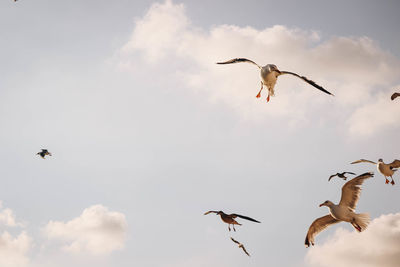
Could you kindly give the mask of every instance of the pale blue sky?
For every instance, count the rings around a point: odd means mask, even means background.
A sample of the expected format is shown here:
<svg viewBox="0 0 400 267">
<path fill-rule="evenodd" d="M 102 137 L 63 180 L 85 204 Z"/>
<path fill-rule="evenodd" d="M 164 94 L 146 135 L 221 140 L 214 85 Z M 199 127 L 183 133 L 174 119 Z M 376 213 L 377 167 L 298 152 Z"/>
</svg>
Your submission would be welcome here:
<svg viewBox="0 0 400 267">
<path fill-rule="evenodd" d="M 332 52 L 333 59 L 350 45 L 331 42 L 336 36 L 349 38 L 365 52 L 343 63 L 344 72 L 354 72 L 355 81 L 346 77 L 339 68 L 333 71 L 323 64 L 313 67 L 311 63 L 291 60 L 291 56 L 270 55 L 257 45 L 247 51 L 237 42 L 220 43 L 209 37 L 208 43 L 217 45 L 214 51 L 230 50 L 223 55 L 210 55 L 209 70 L 205 57 L 214 52 L 213 45 L 196 47 L 199 58 L 186 57 L 186 48 L 164 47 L 164 40 L 156 38 L 167 31 L 153 32 L 156 41 L 145 47 L 129 47 L 132 34 L 155 1 L 36 1 L 20 0 L 16 3 L 10 0 L 0 2 L 0 120 L 1 200 L 4 207 L 12 209 L 18 220 L 25 223 L 25 227 L 10 227 L 0 224 L 0 229 L 16 236 L 23 230 L 34 240 L 25 255 L 29 260 L 26 266 L 149 266 L 308 266 L 304 259 L 307 252 L 303 244 L 308 227 L 315 218 L 327 214 L 327 209 L 317 207 L 325 200 L 339 201 L 342 180 L 326 181 L 330 174 L 344 170 L 357 172 L 375 171 L 375 177 L 365 183 L 358 210 L 370 213 L 372 218 L 399 211 L 400 175 L 394 177 L 398 185 L 388 186 L 372 165 L 352 166 L 349 162 L 362 158 L 376 160 L 381 157 L 387 162 L 399 157 L 398 125 L 390 120 L 380 127 L 372 116 L 368 125 L 368 108 L 399 110 L 389 99 L 392 88 L 400 86 L 399 65 L 400 37 L 398 33 L 400 3 L 395 1 L 303 1 L 301 6 L 295 1 L 183 1 L 184 15 L 191 23 L 182 32 L 194 36 L 208 36 L 209 32 L 226 24 L 243 28 L 249 26 L 259 32 L 277 25 L 285 25 L 284 33 L 300 30 L 292 39 L 310 38 L 309 32 L 316 31 L 320 38 L 311 47 L 334 47 L 333 50 L 311 50 L 295 43 L 293 49 L 316 55 L 312 62 L 318 62 L 324 51 Z M 95 204 L 100 204 L 126 216 L 127 230 L 123 248 L 111 251 L 108 255 L 94 256 L 86 251 L 72 253 L 61 250 L 66 241 L 46 237 L 44 228 L 51 221 L 69 221 L 80 216 L 83 210 Z M 330 88 L 338 97 L 330 98 L 289 77 L 277 83 L 277 96 L 267 103 L 255 99 L 259 83 L 256 70 L 246 64 L 215 69 L 215 61 L 250 55 L 260 64 L 275 63 L 300 73 L 304 62 L 306 75 Z M 236 233 L 229 233 L 226 226 L 214 215 L 202 216 L 209 209 L 243 214 L 261 220 L 261 225 L 245 221 Z M 364 55 L 368 64 L 375 60 L 383 66 L 370 86 L 362 78 L 373 72 L 376 66 L 364 66 Z M 316 242 L 321 245 L 339 227 L 351 230 L 350 225 L 340 224 L 317 236 Z M 229 239 L 230 235 L 243 242 L 253 257 L 247 259 Z M 166 54 L 149 64 L 144 57 L 153 46 Z M 34 155 L 41 147 L 53 152 L 53 157 L 43 160 Z M 228 38 L 240 36 L 245 48 L 250 41 L 238 33 L 231 33 Z M 353 131 L 351 123 L 358 119 L 367 121 Z M 369 37 L 375 46 L 364 45 L 358 37 Z M 374 130 L 363 136 L 363 126 Z M 354 90 L 345 97 L 349 82 Z M 243 89 L 241 95 L 236 94 L 235 86 Z M 183 40 L 189 47 L 198 43 Z M 198 86 L 191 76 L 201 78 Z M 129 52 L 120 52 L 128 43 Z M 126 70 L 121 63 L 130 63 Z M 209 88 L 202 88 L 205 80 Z"/>
</svg>

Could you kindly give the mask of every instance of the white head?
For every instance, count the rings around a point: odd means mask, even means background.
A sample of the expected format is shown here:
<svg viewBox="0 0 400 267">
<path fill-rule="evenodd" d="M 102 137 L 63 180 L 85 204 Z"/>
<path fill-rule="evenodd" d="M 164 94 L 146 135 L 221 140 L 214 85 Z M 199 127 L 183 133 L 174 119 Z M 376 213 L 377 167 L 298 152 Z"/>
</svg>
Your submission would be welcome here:
<svg viewBox="0 0 400 267">
<path fill-rule="evenodd" d="M 326 201 L 319 205 L 319 207 L 325 206 L 329 207 L 333 205 L 334 205 L 331 201 L 327 200 Z"/>
<path fill-rule="evenodd" d="M 267 66 L 269 71 L 271 72 L 275 72 L 277 74 L 275 75 L 280 75 L 281 73 L 277 67 L 276 65 L 272 64 L 268 64 Z"/>
</svg>

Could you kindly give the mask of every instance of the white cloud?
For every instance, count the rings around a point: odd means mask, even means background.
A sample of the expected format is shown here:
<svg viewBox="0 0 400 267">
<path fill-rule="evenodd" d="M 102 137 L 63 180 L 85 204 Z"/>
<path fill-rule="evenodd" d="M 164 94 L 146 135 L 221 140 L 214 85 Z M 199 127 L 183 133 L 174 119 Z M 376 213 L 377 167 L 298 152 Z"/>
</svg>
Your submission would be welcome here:
<svg viewBox="0 0 400 267">
<path fill-rule="evenodd" d="M 16 221 L 16 218 L 13 211 L 11 209 L 7 208 L 3 209 L 2 208 L 2 202 L 0 201 L 0 210 L 0 224 L 4 224 L 6 226 L 10 227 L 23 226 L 23 224 L 19 222 Z"/>
<path fill-rule="evenodd" d="M 162 4 L 153 4 L 142 18 L 137 19 L 130 39 L 119 52 L 118 65 L 128 69 L 136 69 L 144 63 L 149 64 L 154 72 L 159 73 L 157 78 L 162 77 L 163 73 L 173 74 L 187 86 L 197 91 L 206 92 L 210 101 L 224 103 L 246 118 L 258 117 L 261 111 L 262 116 L 284 117 L 291 122 L 305 122 L 317 112 L 319 117 L 333 117 L 338 123 L 347 122 L 351 133 L 357 135 L 366 133 L 362 128 L 365 123 L 371 121 L 365 110 L 376 103 L 375 91 L 381 91 L 381 94 L 390 96 L 389 88 L 398 83 L 400 74 L 400 61 L 393 56 L 382 50 L 376 42 L 367 37 L 333 37 L 324 41 L 318 33 L 279 25 L 260 30 L 249 27 L 240 27 L 232 25 L 217 25 L 208 30 L 195 27 L 187 16 L 183 5 L 167 1 Z M 236 57 L 247 57 L 261 64 L 274 63 L 282 70 L 290 70 L 309 77 L 335 94 L 335 98 L 326 95 L 293 77 L 280 77 L 276 87 L 276 96 L 267 105 L 255 98 L 259 88 L 260 82 L 258 71 L 254 66 L 244 64 L 221 66 L 213 64 L 218 61 L 230 59 Z M 396 120 L 392 119 L 381 123 L 370 124 L 368 134 L 372 134 L 380 128 L 394 126 Z M 382 102 L 377 109 L 386 109 L 386 104 L 382 96 Z M 357 118 L 358 126 L 354 126 L 353 119 Z M 143 62 L 138 62 L 138 58 L 142 58 Z"/>
<path fill-rule="evenodd" d="M 358 267 L 395 267 L 399 266 L 400 260 L 400 213 L 384 215 L 373 220 L 365 232 L 359 233 L 354 231 L 350 231 L 339 228 L 332 237 L 331 237 L 323 244 L 318 244 L 314 247 L 310 248 L 306 256 L 306 263 L 312 267 L 345 267 L 349 266 Z"/>
<path fill-rule="evenodd" d="M 25 266 L 29 263 L 29 259 L 26 254 L 28 253 L 32 246 L 32 239 L 24 231 L 15 238 L 13 237 L 9 233 L 5 231 L 0 237 L 0 266 L 5 267 L 20 267 Z"/>
<path fill-rule="evenodd" d="M 106 254 L 116 250 L 122 249 L 124 246 L 127 224 L 124 214 L 117 212 L 110 211 L 105 207 L 101 205 L 96 205 L 86 208 L 80 216 L 67 222 L 51 221 L 45 227 L 44 231 L 48 238 L 58 240 L 68 243 L 62 247 L 65 250 L 73 253 L 88 252 L 94 254 Z"/>
</svg>

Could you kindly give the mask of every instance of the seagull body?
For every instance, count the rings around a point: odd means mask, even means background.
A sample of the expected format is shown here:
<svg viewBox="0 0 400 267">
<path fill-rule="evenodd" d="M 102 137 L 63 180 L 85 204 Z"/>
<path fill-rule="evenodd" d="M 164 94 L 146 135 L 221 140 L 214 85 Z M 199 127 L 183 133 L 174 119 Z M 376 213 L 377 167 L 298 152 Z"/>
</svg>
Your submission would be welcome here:
<svg viewBox="0 0 400 267">
<path fill-rule="evenodd" d="M 42 149 L 42 151 L 37 153 L 37 155 L 40 155 L 44 160 L 46 155 L 51 156 L 53 155 L 46 149 Z"/>
<path fill-rule="evenodd" d="M 239 242 L 231 237 L 231 239 L 234 243 L 238 244 L 238 247 L 242 249 L 244 252 L 245 253 L 249 256 L 251 255 L 246 251 L 246 250 L 243 244 Z"/>
<path fill-rule="evenodd" d="M 355 173 L 349 172 L 343 172 L 341 173 L 337 173 L 333 175 L 330 176 L 328 180 L 329 182 L 333 177 L 338 176 L 340 178 L 344 179 L 342 180 L 347 180 L 347 176 L 346 178 L 345 174 L 350 174 L 355 175 Z"/>
<path fill-rule="evenodd" d="M 396 92 L 391 96 L 391 100 L 393 100 L 400 96 L 400 93 Z"/>
<path fill-rule="evenodd" d="M 231 225 L 233 226 L 233 230 L 236 231 L 234 225 L 242 225 L 236 221 L 235 218 L 239 217 L 240 218 L 255 222 L 260 223 L 260 222 L 256 220 L 249 217 L 237 214 L 226 214 L 222 211 L 209 211 L 203 214 L 206 215 L 210 213 L 216 213 L 216 215 L 220 215 L 222 221 L 228 224 L 228 230 L 231 231 L 230 226 Z"/>
<path fill-rule="evenodd" d="M 344 184 L 342 188 L 342 194 L 341 199 L 338 205 L 335 204 L 328 200 L 321 204 L 320 203 L 320 207 L 325 206 L 329 207 L 330 214 L 319 218 L 314 221 L 309 228 L 306 236 L 305 243 L 306 247 L 309 247 L 310 245 L 314 245 L 314 239 L 317 234 L 329 226 L 336 223 L 343 221 L 351 223 L 356 230 L 360 232 L 366 229 L 369 223 L 369 215 L 365 213 L 359 214 L 355 213 L 355 208 L 358 201 L 361 190 L 361 186 L 364 181 L 365 180 L 373 176 L 373 172 L 368 172 L 356 177 L 349 181 Z"/>
<path fill-rule="evenodd" d="M 266 85 L 268 92 L 267 103 L 270 99 L 270 96 L 274 96 L 274 89 L 277 79 L 280 75 L 289 74 L 297 77 L 301 79 L 316 88 L 330 95 L 333 95 L 325 89 L 317 84 L 313 81 L 305 77 L 292 72 L 286 71 L 280 71 L 275 64 L 268 64 L 264 66 L 259 65 L 253 61 L 245 58 L 237 58 L 223 62 L 219 62 L 216 64 L 228 64 L 244 62 L 250 63 L 256 65 L 260 69 L 261 83 L 261 88 L 259 92 L 256 97 L 258 98 L 261 96 L 261 92 Z"/>
<path fill-rule="evenodd" d="M 385 183 L 388 184 L 389 182 L 390 181 L 386 178 L 389 177 L 391 178 L 391 184 L 394 185 L 395 183 L 392 177 L 392 176 L 397 170 L 397 168 L 400 168 L 400 160 L 395 159 L 392 163 L 386 164 L 385 164 L 381 158 L 380 160 L 379 158 L 378 163 L 368 160 L 364 159 L 360 159 L 351 163 L 351 164 L 355 164 L 363 162 L 369 163 L 377 165 L 377 169 L 385 178 Z"/>
</svg>

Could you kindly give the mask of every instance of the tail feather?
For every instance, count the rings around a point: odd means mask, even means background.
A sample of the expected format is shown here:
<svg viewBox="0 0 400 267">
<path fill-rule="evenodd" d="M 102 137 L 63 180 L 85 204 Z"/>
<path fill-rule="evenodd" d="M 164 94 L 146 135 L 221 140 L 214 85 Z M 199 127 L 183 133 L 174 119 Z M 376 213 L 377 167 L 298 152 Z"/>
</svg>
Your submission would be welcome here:
<svg viewBox="0 0 400 267">
<path fill-rule="evenodd" d="M 355 224 L 357 224 L 360 228 L 361 229 L 360 232 L 365 230 L 370 222 L 370 217 L 368 213 L 362 213 L 360 214 L 356 214 L 355 218 L 354 219 Z"/>
</svg>

